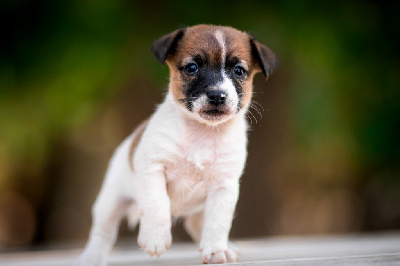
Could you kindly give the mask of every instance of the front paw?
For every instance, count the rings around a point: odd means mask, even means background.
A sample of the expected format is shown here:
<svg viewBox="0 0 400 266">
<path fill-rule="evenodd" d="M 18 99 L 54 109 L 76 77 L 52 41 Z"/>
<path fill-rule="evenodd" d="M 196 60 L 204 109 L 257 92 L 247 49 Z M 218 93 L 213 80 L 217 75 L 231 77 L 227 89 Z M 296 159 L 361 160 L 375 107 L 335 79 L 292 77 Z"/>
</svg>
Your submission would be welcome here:
<svg viewBox="0 0 400 266">
<path fill-rule="evenodd" d="M 142 250 L 143 250 L 150 255 L 159 257 L 161 254 L 165 253 L 167 249 L 171 246 L 172 238 L 171 234 L 170 227 L 145 227 L 141 226 L 139 233 L 138 239 L 138 243 Z"/>
<path fill-rule="evenodd" d="M 233 249 L 229 247 L 225 247 L 221 248 L 216 245 L 208 244 L 204 244 L 200 250 L 201 252 L 202 262 L 205 264 L 216 264 L 231 263 L 238 262 L 238 257 L 237 252 Z"/>
</svg>

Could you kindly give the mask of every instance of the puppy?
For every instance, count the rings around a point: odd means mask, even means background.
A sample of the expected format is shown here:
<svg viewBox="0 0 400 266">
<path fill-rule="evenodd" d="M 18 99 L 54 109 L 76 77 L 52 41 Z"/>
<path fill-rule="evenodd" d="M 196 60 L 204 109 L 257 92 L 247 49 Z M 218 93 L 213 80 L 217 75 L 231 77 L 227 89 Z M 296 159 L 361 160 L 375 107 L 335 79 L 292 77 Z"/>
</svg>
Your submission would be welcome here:
<svg viewBox="0 0 400 266">
<path fill-rule="evenodd" d="M 171 217 L 183 217 L 185 227 L 188 233 L 200 246 L 202 263 L 217 263 L 236 262 L 238 258 L 234 250 L 228 246 L 228 237 L 239 192 L 239 182 L 246 160 L 247 132 L 247 123 L 245 118 L 252 96 L 252 81 L 255 74 L 261 71 L 267 78 L 277 64 L 277 58 L 271 50 L 257 41 L 250 35 L 230 27 L 207 25 L 199 25 L 177 30 L 162 37 L 153 43 L 152 50 L 155 56 L 161 64 L 167 63 L 170 71 L 170 80 L 168 93 L 153 115 L 139 126 L 117 149 L 111 160 L 104 182 L 93 209 L 93 224 L 88 242 L 84 251 L 78 261 L 77 265 L 105 265 L 107 256 L 115 242 L 120 221 L 124 216 L 128 217 L 129 224 L 133 227 L 140 221 L 138 243 L 143 250 L 152 256 L 160 256 L 171 246 Z"/>
</svg>

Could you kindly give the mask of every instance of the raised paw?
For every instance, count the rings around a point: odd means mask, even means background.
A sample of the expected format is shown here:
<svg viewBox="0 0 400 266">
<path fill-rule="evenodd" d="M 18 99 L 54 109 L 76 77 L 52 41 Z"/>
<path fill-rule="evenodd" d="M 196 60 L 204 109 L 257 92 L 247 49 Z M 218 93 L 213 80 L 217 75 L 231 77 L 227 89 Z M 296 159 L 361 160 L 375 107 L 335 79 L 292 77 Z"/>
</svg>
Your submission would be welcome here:
<svg viewBox="0 0 400 266">
<path fill-rule="evenodd" d="M 143 250 L 151 256 L 156 256 L 158 257 L 167 251 L 171 245 L 172 237 L 169 228 L 162 230 L 140 230 L 138 238 L 138 243 L 141 249 Z"/>
<path fill-rule="evenodd" d="M 202 255 L 202 260 L 204 264 L 216 264 L 231 263 L 238 262 L 238 258 L 237 254 L 233 249 L 229 248 L 228 248 L 224 250 L 218 250 L 213 252 L 211 251 L 205 251 L 203 248 Z"/>
</svg>

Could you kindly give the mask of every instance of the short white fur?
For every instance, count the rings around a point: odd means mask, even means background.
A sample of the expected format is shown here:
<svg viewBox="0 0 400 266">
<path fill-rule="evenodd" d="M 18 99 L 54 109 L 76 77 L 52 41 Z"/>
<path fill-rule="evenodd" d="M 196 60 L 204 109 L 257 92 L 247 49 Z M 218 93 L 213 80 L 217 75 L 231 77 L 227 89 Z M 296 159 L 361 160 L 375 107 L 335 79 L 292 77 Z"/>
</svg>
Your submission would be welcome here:
<svg viewBox="0 0 400 266">
<path fill-rule="evenodd" d="M 226 54 L 226 50 L 224 36 L 223 32 L 219 30 L 218 29 L 215 33 L 215 36 L 221 48 L 221 70 L 223 71 L 225 66 Z"/>
</svg>

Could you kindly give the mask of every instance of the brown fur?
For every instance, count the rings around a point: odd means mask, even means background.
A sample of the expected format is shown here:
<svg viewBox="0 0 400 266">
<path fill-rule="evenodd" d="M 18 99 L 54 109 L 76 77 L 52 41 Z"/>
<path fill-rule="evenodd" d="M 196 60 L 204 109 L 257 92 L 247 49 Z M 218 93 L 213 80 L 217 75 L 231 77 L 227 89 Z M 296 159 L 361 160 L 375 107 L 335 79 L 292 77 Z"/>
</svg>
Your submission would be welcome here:
<svg viewBox="0 0 400 266">
<path fill-rule="evenodd" d="M 130 146 L 129 153 L 128 157 L 129 165 L 132 171 L 134 171 L 133 164 L 133 157 L 136 150 L 137 146 L 140 141 L 144 131 L 146 128 L 148 124 L 149 119 L 143 121 L 134 131 L 133 133 L 134 137 Z"/>
</svg>

